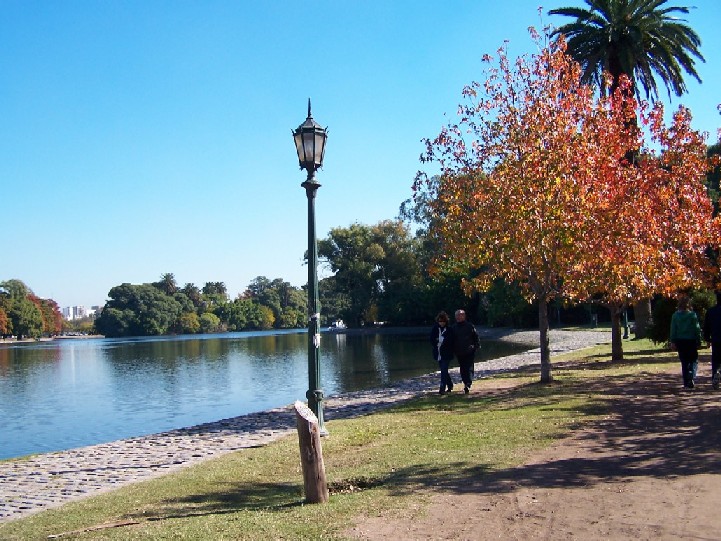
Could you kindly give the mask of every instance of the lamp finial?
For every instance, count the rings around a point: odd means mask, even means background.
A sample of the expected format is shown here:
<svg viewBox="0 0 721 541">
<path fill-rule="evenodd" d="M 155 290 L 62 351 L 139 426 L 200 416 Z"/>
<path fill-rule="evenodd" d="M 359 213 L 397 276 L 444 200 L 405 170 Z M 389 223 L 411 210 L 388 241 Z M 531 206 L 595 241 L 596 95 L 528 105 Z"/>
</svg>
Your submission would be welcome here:
<svg viewBox="0 0 721 541">
<path fill-rule="evenodd" d="M 311 109 L 311 99 L 309 96 L 308 101 L 308 118 L 312 118 Z"/>
</svg>

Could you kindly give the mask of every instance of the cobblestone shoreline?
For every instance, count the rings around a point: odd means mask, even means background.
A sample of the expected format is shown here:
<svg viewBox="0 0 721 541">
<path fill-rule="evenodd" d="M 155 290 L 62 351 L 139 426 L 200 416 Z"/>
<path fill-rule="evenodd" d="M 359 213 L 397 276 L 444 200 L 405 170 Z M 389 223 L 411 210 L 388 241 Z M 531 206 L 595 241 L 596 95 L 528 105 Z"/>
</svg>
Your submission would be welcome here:
<svg viewBox="0 0 721 541">
<path fill-rule="evenodd" d="M 264 445 L 295 431 L 295 420 L 292 405 L 284 407 L 157 434 L 35 456 L 28 458 L 0 462 L 0 523 L 12 520 L 74 500 L 112 490 L 121 486 L 159 476 L 229 452 Z M 435 372 L 386 387 L 326 397 L 324 415 L 327 422 L 364 415 L 406 399 L 437 391 L 438 377 Z M 539 363 L 538 331 L 490 330 L 481 330 L 482 338 L 504 340 L 527 344 L 531 349 L 523 353 L 475 364 L 476 379 Z M 610 332 L 553 330 L 550 334 L 552 354 L 576 350 L 610 341 Z M 450 372 L 458 382 L 458 368 Z"/>
</svg>

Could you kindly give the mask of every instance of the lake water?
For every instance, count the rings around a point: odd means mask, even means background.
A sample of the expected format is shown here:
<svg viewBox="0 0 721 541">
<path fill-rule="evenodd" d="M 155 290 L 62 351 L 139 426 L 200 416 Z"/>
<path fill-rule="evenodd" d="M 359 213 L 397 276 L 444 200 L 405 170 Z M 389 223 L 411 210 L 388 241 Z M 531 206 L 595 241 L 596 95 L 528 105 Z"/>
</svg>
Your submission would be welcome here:
<svg viewBox="0 0 721 541">
<path fill-rule="evenodd" d="M 308 383 L 307 331 L 273 332 L 128 339 L 84 339 L 15 344 L 0 343 L 0 459 L 83 446 L 190 426 L 282 406 L 305 399 Z M 437 370 L 426 334 L 363 334 L 323 333 L 321 345 L 321 386 L 326 396 L 380 386 Z M 481 361 L 523 351 L 524 346 L 499 342 L 483 342 Z"/>
</svg>

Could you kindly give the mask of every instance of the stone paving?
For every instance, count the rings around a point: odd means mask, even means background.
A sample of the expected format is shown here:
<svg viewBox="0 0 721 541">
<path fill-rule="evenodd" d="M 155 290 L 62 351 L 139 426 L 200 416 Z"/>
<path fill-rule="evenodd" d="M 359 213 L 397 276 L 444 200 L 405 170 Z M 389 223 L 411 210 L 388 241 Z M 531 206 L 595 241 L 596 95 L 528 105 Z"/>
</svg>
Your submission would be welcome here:
<svg viewBox="0 0 721 541">
<path fill-rule="evenodd" d="M 0 462 L 0 524 L 77 499 L 94 495 L 132 483 L 157 477 L 223 454 L 247 448 L 262 446 L 295 431 L 295 416 L 292 405 L 284 407 L 157 434 L 24 458 Z M 324 414 L 325 422 L 364 415 L 403 400 L 437 391 L 438 374 L 432 373 L 381 388 L 326 397 Z M 598 331 L 553 331 L 549 334 L 552 353 L 571 351 L 610 341 L 610 333 Z M 540 363 L 540 349 L 536 347 L 523 353 L 475 364 L 476 378 Z M 516 332 L 485 330 L 481 337 L 525 343 L 531 347 L 538 342 L 538 332 L 524 331 Z M 450 372 L 458 382 L 458 368 Z"/>
</svg>

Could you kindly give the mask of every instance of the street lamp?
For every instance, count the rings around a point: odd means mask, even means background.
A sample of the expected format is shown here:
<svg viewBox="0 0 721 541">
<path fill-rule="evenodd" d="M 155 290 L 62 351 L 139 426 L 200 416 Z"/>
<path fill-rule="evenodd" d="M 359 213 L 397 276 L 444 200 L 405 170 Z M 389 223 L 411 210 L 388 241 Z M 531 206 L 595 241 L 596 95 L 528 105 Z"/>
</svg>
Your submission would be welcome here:
<svg viewBox="0 0 721 541">
<path fill-rule="evenodd" d="M 306 190 L 308 205 L 308 312 L 309 316 L 308 329 L 308 365 L 309 389 L 306 394 L 308 405 L 318 419 L 320 435 L 324 435 L 328 433 L 324 426 L 323 411 L 323 392 L 320 388 L 320 359 L 319 355 L 320 341 L 320 316 L 318 307 L 317 246 L 315 227 L 315 194 L 320 185 L 315 178 L 315 171 L 322 167 L 328 130 L 323 128 L 313 120 L 311 112 L 311 103 L 309 97 L 308 104 L 308 115 L 305 121 L 293 132 L 300 168 L 307 170 L 307 180 L 300 185 Z"/>
</svg>

